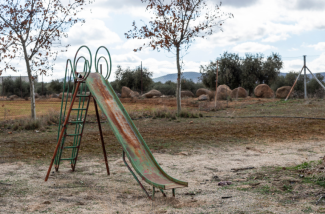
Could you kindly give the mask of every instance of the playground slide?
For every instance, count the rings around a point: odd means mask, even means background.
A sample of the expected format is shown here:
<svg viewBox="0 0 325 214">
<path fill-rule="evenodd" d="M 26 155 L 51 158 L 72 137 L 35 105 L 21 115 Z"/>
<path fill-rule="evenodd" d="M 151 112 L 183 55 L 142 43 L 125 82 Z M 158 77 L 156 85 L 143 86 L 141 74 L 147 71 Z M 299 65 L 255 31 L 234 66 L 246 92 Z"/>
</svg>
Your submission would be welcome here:
<svg viewBox="0 0 325 214">
<path fill-rule="evenodd" d="M 187 182 L 177 180 L 166 174 L 161 168 L 154 158 L 148 147 L 131 119 L 111 86 L 103 77 L 100 73 L 90 73 L 86 81 L 86 83 L 92 95 L 95 99 L 98 105 L 107 118 L 110 126 L 121 145 L 136 172 L 137 172 L 139 176 L 149 184 L 162 190 L 180 188 L 189 186 Z"/>
</svg>

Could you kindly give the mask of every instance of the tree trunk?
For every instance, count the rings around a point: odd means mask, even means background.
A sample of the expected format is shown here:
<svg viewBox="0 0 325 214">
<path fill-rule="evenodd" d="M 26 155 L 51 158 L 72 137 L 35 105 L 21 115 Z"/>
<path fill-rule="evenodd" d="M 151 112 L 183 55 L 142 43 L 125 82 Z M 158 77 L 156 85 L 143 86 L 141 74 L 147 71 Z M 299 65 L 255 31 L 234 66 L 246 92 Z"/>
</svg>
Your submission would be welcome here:
<svg viewBox="0 0 325 214">
<path fill-rule="evenodd" d="M 29 60 L 26 49 L 25 44 L 23 41 L 22 44 L 24 53 L 24 57 L 26 65 L 26 67 L 29 79 L 30 87 L 31 105 L 31 118 L 34 120 L 36 120 L 36 116 L 35 101 L 34 85 L 34 81 L 30 67 Z"/>
<path fill-rule="evenodd" d="M 179 61 L 180 59 L 180 48 L 178 45 L 176 48 L 177 53 L 176 51 L 176 59 L 178 75 L 177 76 L 177 88 L 176 92 L 177 102 L 177 114 L 179 118 L 181 111 L 181 69 Z"/>
</svg>

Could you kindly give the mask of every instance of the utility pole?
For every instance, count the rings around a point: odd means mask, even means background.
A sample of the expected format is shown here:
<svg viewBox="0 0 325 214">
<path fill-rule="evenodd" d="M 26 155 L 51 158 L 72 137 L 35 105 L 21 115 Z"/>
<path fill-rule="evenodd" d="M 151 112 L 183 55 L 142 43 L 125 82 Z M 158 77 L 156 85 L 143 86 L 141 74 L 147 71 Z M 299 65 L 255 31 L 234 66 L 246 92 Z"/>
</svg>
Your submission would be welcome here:
<svg viewBox="0 0 325 214">
<path fill-rule="evenodd" d="M 217 111 L 217 94 L 218 80 L 218 60 L 217 60 L 216 75 L 216 85 L 215 100 L 215 107 Z"/>
<path fill-rule="evenodd" d="M 307 96 L 307 92 L 306 77 L 306 55 L 302 56 L 304 57 L 304 99 L 305 99 L 309 98 Z"/>
<path fill-rule="evenodd" d="M 2 79 L 2 96 L 4 96 L 4 85 L 3 76 Z"/>
<path fill-rule="evenodd" d="M 42 96 L 44 96 L 43 89 L 43 72 L 42 75 Z"/>
<path fill-rule="evenodd" d="M 21 97 L 22 99 L 22 85 L 21 74 L 20 76 L 20 85 Z"/>
<path fill-rule="evenodd" d="M 143 76 L 142 64 L 142 60 L 141 62 L 141 96 L 143 93 L 143 84 L 142 80 Z"/>
</svg>

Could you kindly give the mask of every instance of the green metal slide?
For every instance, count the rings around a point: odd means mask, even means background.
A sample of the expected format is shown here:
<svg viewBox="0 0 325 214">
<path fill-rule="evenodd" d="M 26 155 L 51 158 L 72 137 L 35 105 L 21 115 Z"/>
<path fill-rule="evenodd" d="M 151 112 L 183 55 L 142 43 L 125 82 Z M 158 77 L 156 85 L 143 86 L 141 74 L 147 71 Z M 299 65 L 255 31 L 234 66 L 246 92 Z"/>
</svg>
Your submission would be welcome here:
<svg viewBox="0 0 325 214">
<path fill-rule="evenodd" d="M 139 176 L 149 184 L 162 190 L 173 189 L 173 194 L 175 188 L 187 187 L 188 183 L 174 179 L 163 171 L 153 156 L 145 142 L 128 114 L 111 86 L 100 73 L 90 73 L 86 80 L 86 84 L 101 110 L 107 117 L 109 125 L 114 133 L 135 170 Z"/>
</svg>

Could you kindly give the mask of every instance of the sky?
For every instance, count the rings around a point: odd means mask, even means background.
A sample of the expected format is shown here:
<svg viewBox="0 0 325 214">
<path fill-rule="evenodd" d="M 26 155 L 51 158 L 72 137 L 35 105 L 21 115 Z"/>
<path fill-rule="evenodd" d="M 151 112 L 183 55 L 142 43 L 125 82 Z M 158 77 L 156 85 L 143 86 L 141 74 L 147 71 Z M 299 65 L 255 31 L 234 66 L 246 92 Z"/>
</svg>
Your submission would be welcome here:
<svg viewBox="0 0 325 214">
<path fill-rule="evenodd" d="M 223 25 L 222 31 L 218 30 L 212 35 L 202 39 L 196 39 L 191 45 L 188 52 L 183 59 L 183 72 L 191 71 L 199 72 L 200 65 L 205 65 L 214 60 L 226 51 L 232 53 L 237 53 L 243 57 L 248 53 L 261 53 L 266 57 L 274 52 L 280 54 L 284 63 L 284 67 L 280 72 L 300 71 L 303 65 L 303 55 L 307 56 L 307 66 L 314 73 L 325 72 L 325 39 L 324 35 L 325 29 L 325 0 L 222 0 L 221 12 L 234 14 L 234 18 L 227 19 Z M 142 63 L 147 68 L 153 73 L 153 78 L 177 72 L 175 55 L 170 52 L 152 50 L 146 47 L 140 52 L 132 51 L 141 45 L 142 41 L 130 39 L 126 39 L 124 33 L 132 29 L 132 22 L 136 21 L 140 27 L 142 22 L 148 23 L 152 15 L 146 9 L 146 5 L 139 0 L 97 0 L 92 4 L 87 6 L 79 16 L 87 21 L 84 25 L 78 24 L 69 29 L 69 36 L 61 41 L 63 45 L 70 44 L 68 52 L 59 53 L 53 72 L 43 77 L 46 82 L 64 77 L 66 59 L 73 59 L 78 48 L 82 45 L 86 45 L 90 48 L 93 56 L 99 46 L 106 46 L 111 54 L 112 64 L 112 73 L 109 80 L 114 81 L 117 66 L 134 68 Z M 21 68 L 19 73 L 5 72 L 3 76 L 27 75 L 24 68 Z M 211 0 L 211 4 L 219 4 L 220 1 Z"/>
</svg>

